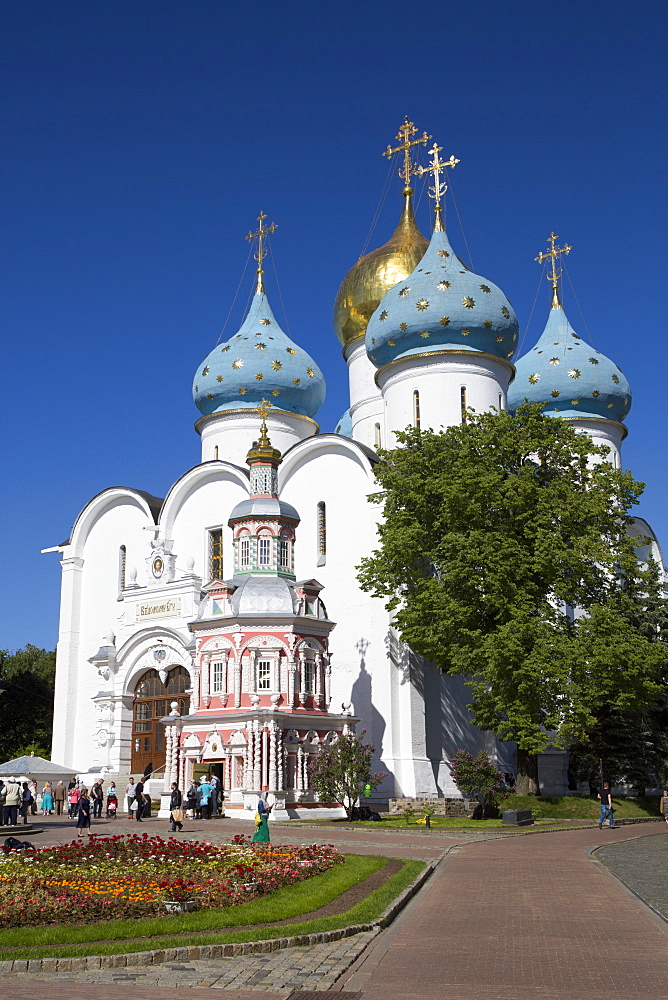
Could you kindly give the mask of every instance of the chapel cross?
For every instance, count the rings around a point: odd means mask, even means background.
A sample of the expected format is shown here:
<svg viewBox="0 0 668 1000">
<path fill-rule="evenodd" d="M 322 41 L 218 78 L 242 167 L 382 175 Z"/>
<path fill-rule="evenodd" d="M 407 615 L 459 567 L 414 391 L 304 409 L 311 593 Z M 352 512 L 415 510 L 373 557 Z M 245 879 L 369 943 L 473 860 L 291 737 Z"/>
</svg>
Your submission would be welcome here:
<svg viewBox="0 0 668 1000">
<path fill-rule="evenodd" d="M 395 153 L 403 151 L 404 157 L 404 165 L 399 169 L 398 174 L 404 181 L 406 189 L 410 186 L 410 178 L 418 172 L 418 168 L 413 166 L 410 153 L 411 147 L 421 144 L 425 145 L 433 137 L 424 132 L 421 138 L 412 140 L 411 137 L 417 133 L 417 129 L 413 122 L 409 121 L 408 116 L 404 116 L 404 122 L 395 138 L 401 142 L 398 146 L 393 148 L 389 145 L 382 155 L 390 158 Z"/>
<path fill-rule="evenodd" d="M 534 259 L 541 263 L 545 260 L 550 260 L 550 269 L 546 277 L 552 284 L 553 293 L 552 308 L 561 308 L 558 292 L 559 286 L 559 280 L 562 275 L 562 270 L 557 268 L 557 259 L 562 254 L 567 255 L 573 247 L 567 244 L 560 248 L 555 246 L 555 242 L 558 237 L 552 231 L 550 235 L 547 239 L 551 246 L 546 252 L 540 252 Z"/>
<path fill-rule="evenodd" d="M 447 189 L 447 183 L 440 180 L 441 174 L 445 174 L 445 168 L 448 167 L 454 168 L 460 160 L 451 155 L 450 159 L 445 161 L 440 159 L 439 154 L 442 149 L 435 142 L 431 150 L 432 158 L 428 167 L 419 166 L 415 172 L 421 176 L 425 173 L 431 173 L 434 178 L 434 185 L 430 186 L 428 192 L 429 196 L 435 200 L 436 230 L 443 230 L 441 214 L 441 198 L 444 196 Z"/>
<path fill-rule="evenodd" d="M 264 272 L 262 266 L 262 262 L 267 254 L 264 242 L 267 236 L 277 230 L 278 226 L 274 223 L 265 228 L 263 224 L 267 216 L 261 211 L 258 217 L 259 226 L 256 232 L 249 232 L 245 238 L 249 241 L 257 239 L 258 243 L 255 255 L 255 259 L 258 263 L 257 272 L 257 292 L 264 292 L 262 276 Z"/>
</svg>

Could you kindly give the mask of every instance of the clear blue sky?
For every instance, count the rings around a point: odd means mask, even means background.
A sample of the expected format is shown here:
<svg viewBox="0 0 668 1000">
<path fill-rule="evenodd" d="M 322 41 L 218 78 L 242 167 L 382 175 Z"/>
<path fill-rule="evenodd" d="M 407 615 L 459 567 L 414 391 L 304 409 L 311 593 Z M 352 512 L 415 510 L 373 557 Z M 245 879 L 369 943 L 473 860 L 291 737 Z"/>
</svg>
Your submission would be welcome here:
<svg viewBox="0 0 668 1000">
<path fill-rule="evenodd" d="M 60 580 L 59 557 L 38 552 L 67 538 L 74 519 L 87 500 L 108 485 L 128 485 L 160 495 L 200 457 L 190 385 L 196 367 L 214 345 L 227 316 L 248 255 L 244 237 L 261 208 L 281 226 L 272 242 L 290 333 L 323 368 L 329 390 L 320 425 L 330 431 L 347 404 L 347 376 L 331 326 L 331 306 L 341 279 L 363 248 L 387 176 L 387 161 L 380 156 L 406 114 L 461 160 L 451 180 L 475 269 L 499 284 L 512 300 L 525 333 L 524 350 L 538 338 L 547 314 L 550 288 L 543 281 L 530 328 L 526 331 L 541 272 L 533 259 L 552 229 L 575 248 L 566 262 L 587 326 L 567 284 L 563 298 L 574 327 L 623 368 L 635 394 L 623 459 L 648 486 L 641 509 L 667 544 L 665 437 L 666 325 L 666 4 L 643 2 L 415 2 L 339 0 L 338 4 L 147 0 L 5 0 L 0 9 L 2 164 L 2 548 L 0 647 L 14 649 L 29 641 L 51 649 L 56 642 Z M 394 179 L 370 246 L 386 241 L 400 210 L 400 181 Z M 250 286 L 249 273 L 226 330 L 230 336 L 241 321 Z M 465 245 L 452 206 L 448 210 L 450 237 L 463 254 Z M 272 273 L 267 286 L 278 318 L 283 316 Z M 424 232 L 430 224 L 424 197 L 417 212 Z"/>
</svg>

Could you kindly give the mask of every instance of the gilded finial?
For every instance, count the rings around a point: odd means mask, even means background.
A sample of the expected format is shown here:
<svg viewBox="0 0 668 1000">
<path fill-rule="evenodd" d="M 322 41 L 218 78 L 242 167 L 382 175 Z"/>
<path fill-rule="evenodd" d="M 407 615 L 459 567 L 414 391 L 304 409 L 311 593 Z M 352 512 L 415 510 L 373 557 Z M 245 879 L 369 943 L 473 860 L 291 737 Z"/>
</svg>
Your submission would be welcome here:
<svg viewBox="0 0 668 1000">
<path fill-rule="evenodd" d="M 263 224 L 267 216 L 261 211 L 258 217 L 259 228 L 255 233 L 249 232 L 245 238 L 250 241 L 257 239 L 258 243 L 256 252 L 254 256 L 258 266 L 256 271 L 257 277 L 256 293 L 262 293 L 265 291 L 263 283 L 263 278 L 264 270 L 262 266 L 262 262 L 266 256 L 267 252 L 264 241 L 268 235 L 276 231 L 278 227 L 274 222 L 268 227 L 265 228 Z"/>
<path fill-rule="evenodd" d="M 262 421 L 260 431 L 260 438 L 257 444 L 261 447 L 266 447 L 271 445 L 268 437 L 268 432 L 266 422 L 267 417 L 272 406 L 271 402 L 264 398 L 263 398 L 258 409 Z"/>
<path fill-rule="evenodd" d="M 558 237 L 552 232 L 547 238 L 551 246 L 546 252 L 540 252 L 534 259 L 541 263 L 545 260 L 550 259 L 550 269 L 546 277 L 551 282 L 553 293 L 551 308 L 561 308 L 561 304 L 559 296 L 559 280 L 562 275 L 562 270 L 557 268 L 557 258 L 562 254 L 568 254 L 573 247 L 567 244 L 560 248 L 555 246 L 555 242 Z"/>
<path fill-rule="evenodd" d="M 442 148 L 435 143 L 430 151 L 432 157 L 428 167 L 419 166 L 415 172 L 421 176 L 425 173 L 432 173 L 434 180 L 434 184 L 428 188 L 429 197 L 435 200 L 435 231 L 443 231 L 442 210 L 441 198 L 443 198 L 447 189 L 447 183 L 440 180 L 441 173 L 445 174 L 445 167 L 453 168 L 461 161 L 452 155 L 449 160 L 443 161 L 438 157 Z"/>
<path fill-rule="evenodd" d="M 404 195 L 411 195 L 410 178 L 418 172 L 419 168 L 412 161 L 410 151 L 412 147 L 420 144 L 424 145 L 433 137 L 425 132 L 419 139 L 411 139 L 418 131 L 414 123 L 408 120 L 408 116 L 404 116 L 404 122 L 397 134 L 396 139 L 400 141 L 399 145 L 393 148 L 389 145 L 382 155 L 391 158 L 396 152 L 404 152 L 404 165 L 398 169 L 398 174 L 404 181 Z"/>
</svg>

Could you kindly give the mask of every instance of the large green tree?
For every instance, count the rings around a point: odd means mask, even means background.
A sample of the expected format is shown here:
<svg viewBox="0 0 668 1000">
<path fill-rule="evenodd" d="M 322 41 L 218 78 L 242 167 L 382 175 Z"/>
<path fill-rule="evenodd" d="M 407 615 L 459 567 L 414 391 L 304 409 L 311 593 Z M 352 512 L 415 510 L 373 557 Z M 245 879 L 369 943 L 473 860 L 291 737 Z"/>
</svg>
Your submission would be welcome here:
<svg viewBox="0 0 668 1000">
<path fill-rule="evenodd" d="M 56 654 L 29 644 L 24 648 L 12 653 L 0 650 L 0 752 L 0 762 L 29 753 L 49 758 L 51 747 Z"/>
<path fill-rule="evenodd" d="M 403 640 L 442 671 L 466 676 L 472 689 L 471 711 L 476 725 L 518 743 L 518 785 L 521 790 L 537 792 L 535 756 L 551 742 L 563 748 L 594 730 L 602 705 L 612 710 L 636 709 L 654 701 L 661 691 L 660 675 L 667 653 L 657 631 L 641 627 L 647 602 L 662 603 L 657 565 L 637 560 L 637 540 L 629 536 L 633 508 L 644 488 L 630 473 L 612 468 L 605 449 L 561 420 L 543 415 L 541 406 L 527 403 L 515 413 L 470 414 L 466 423 L 437 433 L 412 428 L 398 435 L 399 447 L 383 454 L 375 473 L 381 490 L 373 498 L 382 508 L 378 551 L 361 561 L 360 586 L 383 599 Z"/>
</svg>

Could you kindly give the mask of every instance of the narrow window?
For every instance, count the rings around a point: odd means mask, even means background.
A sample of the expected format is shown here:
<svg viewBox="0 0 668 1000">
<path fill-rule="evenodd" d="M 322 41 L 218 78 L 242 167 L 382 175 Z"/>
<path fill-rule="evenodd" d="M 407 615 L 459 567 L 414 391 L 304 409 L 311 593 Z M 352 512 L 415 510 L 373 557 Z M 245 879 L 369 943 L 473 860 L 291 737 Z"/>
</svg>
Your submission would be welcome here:
<svg viewBox="0 0 668 1000">
<path fill-rule="evenodd" d="M 465 386 L 461 386 L 460 391 L 461 420 L 462 424 L 467 424 L 467 391 Z"/>
<path fill-rule="evenodd" d="M 326 507 L 325 501 L 320 501 L 317 506 L 317 537 L 318 565 L 322 565 L 326 556 L 327 542 Z"/>
<path fill-rule="evenodd" d="M 307 660 L 304 665 L 304 692 L 308 694 L 313 694 L 313 674 L 314 666 L 313 662 Z"/>
<path fill-rule="evenodd" d="M 248 566 L 250 562 L 250 541 L 247 536 L 243 536 L 240 541 L 240 565 L 244 567 Z"/>
<path fill-rule="evenodd" d="M 374 428 L 375 432 L 375 448 L 378 449 L 381 447 L 381 431 L 380 424 L 376 423 Z"/>
<path fill-rule="evenodd" d="M 271 538 L 268 536 L 260 536 L 258 543 L 258 565 L 262 566 L 266 566 L 270 565 L 271 559 Z"/>
<path fill-rule="evenodd" d="M 223 580 L 223 548 L 222 529 L 216 529 L 209 532 L 209 577 L 212 581 L 216 579 Z"/>
<path fill-rule="evenodd" d="M 420 428 L 420 404 L 419 391 L 414 389 L 413 396 L 413 423 L 415 428 Z"/>
<path fill-rule="evenodd" d="M 279 566 L 283 569 L 290 569 L 290 541 L 286 538 L 280 538 L 278 544 Z"/>
<path fill-rule="evenodd" d="M 220 693 L 224 691 L 224 681 L 223 662 L 214 662 L 213 664 L 212 693 Z"/>
<path fill-rule="evenodd" d="M 119 551 L 118 580 L 118 586 L 119 592 L 124 591 L 126 584 L 126 546 L 121 544 Z"/>
<path fill-rule="evenodd" d="M 219 456 L 219 446 L 215 445 L 217 446 L 214 446 L 214 460 L 218 460 Z"/>
<path fill-rule="evenodd" d="M 257 686 L 258 690 L 270 690 L 271 683 L 271 661 L 267 660 L 259 660 L 258 665 Z"/>
<path fill-rule="evenodd" d="M 502 396 L 500 393 L 498 396 L 498 411 L 501 412 L 503 408 L 502 403 Z"/>
</svg>

